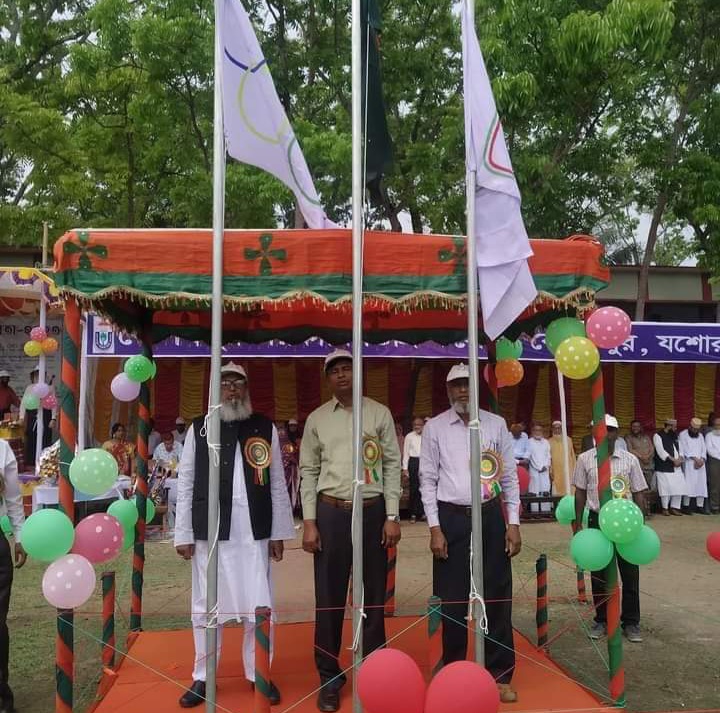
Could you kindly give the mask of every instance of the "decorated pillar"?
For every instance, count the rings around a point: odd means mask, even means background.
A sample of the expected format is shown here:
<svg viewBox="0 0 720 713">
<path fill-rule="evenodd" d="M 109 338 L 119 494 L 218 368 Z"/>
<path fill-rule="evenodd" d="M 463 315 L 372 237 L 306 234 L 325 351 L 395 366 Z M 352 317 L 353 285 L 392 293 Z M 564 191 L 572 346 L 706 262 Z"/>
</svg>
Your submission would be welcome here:
<svg viewBox="0 0 720 713">
<path fill-rule="evenodd" d="M 101 579 L 102 583 L 102 660 L 103 666 L 112 669 L 115 664 L 115 644 L 116 646 L 114 613 L 115 605 L 115 571 L 103 572 Z"/>
<path fill-rule="evenodd" d="M 74 615 L 73 610 L 57 610 L 56 662 L 56 686 L 55 713 L 72 713 L 73 707 L 74 665 Z"/>
<path fill-rule="evenodd" d="M 62 343 L 63 348 L 61 370 L 59 425 L 60 437 L 60 459 L 59 502 L 60 508 L 74 523 L 74 490 L 69 478 L 69 468 L 77 447 L 78 420 L 79 376 L 80 340 L 80 309 L 76 300 L 70 296 L 65 303 L 64 327 Z"/>
<path fill-rule="evenodd" d="M 428 600 L 428 633 L 429 655 L 429 667 L 431 679 L 443 666 L 442 649 L 442 603 L 440 598 L 433 594 Z"/>
<path fill-rule="evenodd" d="M 548 641 L 548 606 L 547 583 L 547 558 L 545 554 L 541 554 L 536 561 L 536 572 L 537 584 L 536 607 L 537 645 L 539 649 L 546 649 Z"/>
<path fill-rule="evenodd" d="M 270 694 L 271 690 L 270 669 L 270 631 L 271 609 L 267 607 L 257 607 L 255 611 L 255 676 L 254 713 L 270 713 Z"/>
<path fill-rule="evenodd" d="M 390 547 L 387 552 L 386 588 L 385 593 L 384 613 L 386 617 L 394 616 L 396 607 L 395 602 L 396 575 L 397 557 L 397 547 Z"/>
</svg>

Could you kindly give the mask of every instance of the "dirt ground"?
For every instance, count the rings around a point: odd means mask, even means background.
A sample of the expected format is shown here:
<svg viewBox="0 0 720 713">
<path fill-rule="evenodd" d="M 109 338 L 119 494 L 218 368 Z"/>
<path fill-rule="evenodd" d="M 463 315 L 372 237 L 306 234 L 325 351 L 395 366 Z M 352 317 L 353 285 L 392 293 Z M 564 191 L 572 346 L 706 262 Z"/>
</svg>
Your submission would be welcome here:
<svg viewBox="0 0 720 713">
<path fill-rule="evenodd" d="M 720 710 L 720 564 L 707 556 L 704 543 L 709 531 L 720 528 L 720 517 L 700 516 L 667 519 L 656 516 L 650 522 L 662 539 L 663 549 L 659 560 L 641 570 L 641 596 L 643 644 L 624 643 L 628 709 L 634 711 L 661 711 Z M 592 619 L 592 608 L 577 603 L 575 571 L 568 555 L 569 530 L 554 523 L 530 523 L 523 526 L 523 550 L 514 563 L 514 625 L 533 641 L 535 636 L 535 560 L 541 552 L 548 556 L 551 655 L 584 685 L 603 696 L 607 695 L 606 643 L 592 644 L 584 632 Z M 19 713 L 45 713 L 53 709 L 55 612 L 44 601 L 39 587 L 44 567 L 32 562 L 16 576 L 9 620 L 11 632 L 11 681 Z M 143 627 L 149 629 L 186 627 L 189 607 L 189 566 L 177 558 L 170 543 L 153 542 L 147 545 Z M 398 561 L 396 593 L 398 615 L 423 613 L 431 588 L 431 561 L 428 548 L 428 532 L 425 525 L 404 523 Z M 275 567 L 276 612 L 283 621 L 311 620 L 313 608 L 312 559 L 300 549 L 299 540 L 286 550 L 285 561 Z M 100 600 L 99 594 L 84 612 L 76 612 L 76 710 L 84 710 L 92 700 L 99 672 Z M 115 563 L 118 596 L 117 627 L 118 642 L 124 642 L 130 598 L 130 554 Z"/>
</svg>

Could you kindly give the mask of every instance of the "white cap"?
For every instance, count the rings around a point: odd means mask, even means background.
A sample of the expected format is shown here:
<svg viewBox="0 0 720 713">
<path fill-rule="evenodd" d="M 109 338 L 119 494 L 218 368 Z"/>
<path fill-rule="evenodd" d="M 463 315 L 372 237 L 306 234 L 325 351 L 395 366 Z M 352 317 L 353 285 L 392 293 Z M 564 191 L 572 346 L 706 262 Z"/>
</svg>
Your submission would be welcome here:
<svg viewBox="0 0 720 713">
<path fill-rule="evenodd" d="M 452 366 L 452 367 L 448 373 L 446 380 L 448 383 L 455 380 L 460 379 L 469 379 L 469 369 L 467 364 L 457 364 Z"/>
<path fill-rule="evenodd" d="M 605 414 L 605 421 L 606 427 L 609 427 L 618 429 L 619 425 L 617 419 L 613 416 L 609 414 Z"/>
<path fill-rule="evenodd" d="M 0 378 L 6 377 L 8 378 L 11 376 L 9 372 L 6 370 L 0 370 Z"/>
<path fill-rule="evenodd" d="M 288 425 L 299 425 L 297 419 L 292 418 L 288 420 Z"/>
<path fill-rule="evenodd" d="M 337 349 L 332 352 L 326 356 L 324 363 L 324 370 L 327 371 L 330 366 L 335 362 L 342 359 L 348 360 L 352 361 L 352 354 L 348 351 L 344 349 Z"/>
<path fill-rule="evenodd" d="M 690 426 L 697 429 L 699 429 L 703 426 L 701 419 L 697 417 L 693 417 L 690 421 Z"/>
<path fill-rule="evenodd" d="M 185 425 L 186 423 L 183 417 L 180 416 L 176 418 L 175 424 L 178 425 Z"/>
<path fill-rule="evenodd" d="M 221 367 L 221 374 L 228 374 L 232 373 L 236 374 L 240 376 L 247 381 L 247 375 L 245 370 L 242 366 L 235 363 L 231 361 Z"/>
</svg>

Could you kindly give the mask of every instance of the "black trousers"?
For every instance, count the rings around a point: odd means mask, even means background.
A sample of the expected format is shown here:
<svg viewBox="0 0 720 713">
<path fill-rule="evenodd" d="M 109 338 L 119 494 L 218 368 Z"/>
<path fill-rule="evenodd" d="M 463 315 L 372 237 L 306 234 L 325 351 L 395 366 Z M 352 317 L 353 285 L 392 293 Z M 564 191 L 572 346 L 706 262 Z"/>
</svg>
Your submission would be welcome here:
<svg viewBox="0 0 720 713">
<path fill-rule="evenodd" d="M 409 488 L 410 501 L 409 503 L 410 515 L 416 518 L 420 518 L 424 516 L 424 510 L 421 497 L 419 475 L 419 458 L 411 456 L 408 460 Z"/>
<path fill-rule="evenodd" d="M 346 677 L 342 674 L 338 659 L 341 645 L 344 614 L 349 578 L 352 566 L 351 510 L 342 509 L 318 500 L 316 519 L 322 545 L 322 551 L 314 555 L 315 594 L 316 604 L 315 645 L 315 661 L 322 685 L 331 682 L 328 688 L 337 690 L 345 683 Z M 385 645 L 384 603 L 386 582 L 387 552 L 382 545 L 382 535 L 386 516 L 384 500 L 381 496 L 373 503 L 363 509 L 363 573 L 365 618 L 363 626 L 363 657 Z"/>
<path fill-rule="evenodd" d="M 621 622 L 623 627 L 630 625 L 639 625 L 640 617 L 639 567 L 626 561 L 617 554 L 617 562 L 622 584 Z M 599 623 L 607 623 L 607 595 L 605 570 L 591 572 L 593 601 L 596 613 L 595 621 Z M 589 515 L 588 526 L 599 530 L 599 514 L 591 511 Z"/>
<path fill-rule="evenodd" d="M 9 634 L 7 624 L 7 620 L 14 569 L 10 546 L 6 537 L 0 533 L 0 709 L 13 710 L 13 694 L 9 686 Z"/>
<path fill-rule="evenodd" d="M 510 560 L 505 551 L 506 528 L 499 497 L 483 505 L 482 515 L 483 545 L 483 583 L 489 632 L 485 640 L 485 662 L 488 670 L 499 683 L 509 683 L 513 675 L 515 664 L 512 624 L 512 572 Z M 466 618 L 468 609 L 467 601 L 470 590 L 470 577 L 469 564 L 471 537 L 470 508 L 461 509 L 439 501 L 439 522 L 448 544 L 448 558 L 444 560 L 435 559 L 433 567 L 433 586 L 435 595 L 442 599 L 442 616 L 443 664 L 467 659 L 468 630 Z"/>
</svg>

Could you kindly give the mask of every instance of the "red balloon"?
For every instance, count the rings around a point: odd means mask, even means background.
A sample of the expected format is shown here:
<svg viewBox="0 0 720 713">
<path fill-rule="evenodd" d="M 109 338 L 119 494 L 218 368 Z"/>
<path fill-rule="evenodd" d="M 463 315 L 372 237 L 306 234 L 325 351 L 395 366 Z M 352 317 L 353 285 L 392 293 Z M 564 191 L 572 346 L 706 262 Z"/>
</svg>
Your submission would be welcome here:
<svg viewBox="0 0 720 713">
<path fill-rule="evenodd" d="M 707 538 L 706 543 L 707 550 L 710 556 L 716 560 L 720 562 L 720 531 L 709 534 Z"/>
<path fill-rule="evenodd" d="M 500 697 L 496 682 L 487 670 L 474 662 L 466 661 L 459 661 L 447 665 L 438 672 L 429 685 L 426 698 L 425 713 L 497 713 L 500 705 Z"/>
<path fill-rule="evenodd" d="M 423 676 L 419 668 L 410 656 L 396 649 L 386 648 L 374 651 L 362 664 L 358 672 L 358 695 L 367 713 L 424 713 L 426 687 Z"/>
<path fill-rule="evenodd" d="M 520 490 L 520 494 L 523 495 L 527 493 L 529 489 L 530 479 L 530 475 L 528 470 L 523 466 L 517 466 L 517 472 Z"/>
</svg>

